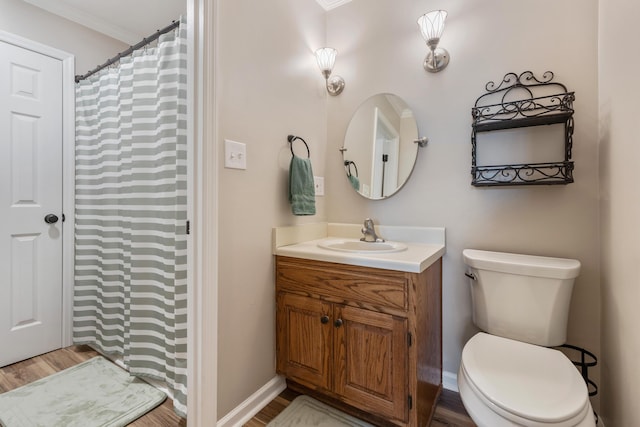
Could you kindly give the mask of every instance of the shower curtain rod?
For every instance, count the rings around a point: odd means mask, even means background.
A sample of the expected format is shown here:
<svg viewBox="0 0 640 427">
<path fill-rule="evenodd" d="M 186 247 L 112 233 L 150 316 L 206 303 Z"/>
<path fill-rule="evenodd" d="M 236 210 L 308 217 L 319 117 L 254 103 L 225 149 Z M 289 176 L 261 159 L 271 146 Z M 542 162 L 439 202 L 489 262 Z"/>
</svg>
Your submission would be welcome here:
<svg viewBox="0 0 640 427">
<path fill-rule="evenodd" d="M 100 65 L 83 75 L 75 75 L 75 82 L 77 83 L 120 60 L 120 59 L 129 55 L 133 52 L 149 44 L 159 38 L 163 34 L 167 33 L 179 26 L 180 20 L 174 21 L 171 24 L 162 29 L 158 30 L 150 36 L 145 38 L 138 43 L 121 52 L 101 65 Z"/>
</svg>

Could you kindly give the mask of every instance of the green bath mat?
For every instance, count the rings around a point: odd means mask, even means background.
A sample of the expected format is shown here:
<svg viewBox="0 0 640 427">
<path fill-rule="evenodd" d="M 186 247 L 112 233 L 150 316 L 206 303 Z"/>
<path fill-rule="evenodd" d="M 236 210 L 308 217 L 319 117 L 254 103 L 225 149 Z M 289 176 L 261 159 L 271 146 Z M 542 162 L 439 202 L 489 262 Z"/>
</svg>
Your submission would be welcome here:
<svg viewBox="0 0 640 427">
<path fill-rule="evenodd" d="M 342 412 L 305 395 L 302 395 L 295 398 L 278 416 L 268 423 L 266 427 L 373 427 L 372 425 Z"/>
<path fill-rule="evenodd" d="M 102 357 L 98 356 L 72 367 L 0 395 L 0 424 L 4 427 L 117 427 L 124 426 L 148 412 L 166 399 L 165 394 L 141 380 L 131 376 L 125 371 Z"/>
</svg>

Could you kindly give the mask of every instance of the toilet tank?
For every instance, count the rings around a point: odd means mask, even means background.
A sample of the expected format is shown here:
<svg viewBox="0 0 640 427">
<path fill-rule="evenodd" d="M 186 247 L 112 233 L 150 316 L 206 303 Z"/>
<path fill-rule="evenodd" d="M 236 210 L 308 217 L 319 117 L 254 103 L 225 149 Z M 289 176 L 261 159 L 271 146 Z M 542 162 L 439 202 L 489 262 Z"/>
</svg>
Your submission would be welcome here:
<svg viewBox="0 0 640 427">
<path fill-rule="evenodd" d="M 462 253 L 471 277 L 471 291 L 474 323 L 481 329 L 490 334 L 543 346 L 557 346 L 566 342 L 566 332 L 569 309 L 574 280 L 578 276 L 581 264 L 578 260 L 466 249 Z"/>
</svg>

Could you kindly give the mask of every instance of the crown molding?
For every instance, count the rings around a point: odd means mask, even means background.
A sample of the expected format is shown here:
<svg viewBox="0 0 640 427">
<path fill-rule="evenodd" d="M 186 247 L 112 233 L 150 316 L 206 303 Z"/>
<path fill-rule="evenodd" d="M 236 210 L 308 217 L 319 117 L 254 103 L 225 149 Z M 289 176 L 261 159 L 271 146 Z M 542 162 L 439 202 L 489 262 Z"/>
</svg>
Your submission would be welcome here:
<svg viewBox="0 0 640 427">
<path fill-rule="evenodd" d="M 327 11 L 338 7 L 350 2 L 352 0 L 316 0 L 317 3 Z"/>
<path fill-rule="evenodd" d="M 101 33 L 130 45 L 132 45 L 140 41 L 143 36 L 132 32 L 71 6 L 63 1 L 39 0 L 22 0 L 25 2 L 59 16 L 77 23 L 88 28 Z"/>
</svg>

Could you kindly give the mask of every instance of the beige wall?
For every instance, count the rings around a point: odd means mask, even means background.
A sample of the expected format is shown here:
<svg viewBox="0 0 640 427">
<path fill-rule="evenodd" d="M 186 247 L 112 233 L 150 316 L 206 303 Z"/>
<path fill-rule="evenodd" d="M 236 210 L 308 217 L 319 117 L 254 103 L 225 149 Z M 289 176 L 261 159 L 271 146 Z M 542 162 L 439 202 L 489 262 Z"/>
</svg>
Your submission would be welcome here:
<svg viewBox="0 0 640 427">
<path fill-rule="evenodd" d="M 315 175 L 324 175 L 326 128 L 326 91 L 312 51 L 325 44 L 324 12 L 314 0 L 220 0 L 217 26 L 218 48 L 216 78 L 220 150 L 225 138 L 247 144 L 247 171 L 223 169 L 223 151 L 220 151 L 219 200 L 220 211 L 219 266 L 218 416 L 222 417 L 275 376 L 275 297 L 273 260 L 270 243 L 272 226 L 322 221 L 326 218 L 323 197 L 318 198 L 317 215 L 309 217 L 293 217 L 287 198 L 288 166 L 291 156 L 286 138 L 288 134 L 300 135 L 309 145 Z M 295 142 L 297 154 L 306 155 L 303 143 Z"/>
<path fill-rule="evenodd" d="M 638 189 L 637 165 L 640 158 L 640 146 L 638 142 L 638 110 L 636 97 L 640 94 L 640 60 L 636 43 L 640 38 L 640 29 L 637 24 L 637 18 L 640 14 L 640 2 L 625 0 L 600 0 L 600 34 L 599 44 L 600 66 L 599 70 L 600 100 L 601 225 L 602 229 L 602 414 L 607 427 L 632 427 L 640 425 L 640 389 L 640 335 L 638 331 L 640 316 L 638 305 L 640 298 L 640 280 L 636 269 L 640 264 L 640 193 Z"/>
<path fill-rule="evenodd" d="M 502 0 L 375 0 L 355 0 L 327 14 L 327 42 L 338 50 L 335 72 L 343 76 L 347 85 L 343 95 L 328 100 L 328 137 L 326 173 L 327 207 L 328 219 L 333 222 L 360 222 L 368 216 L 385 225 L 445 226 L 447 234 L 447 253 L 444 258 L 443 333 L 445 370 L 456 374 L 463 345 L 476 330 L 471 321 L 470 297 L 461 256 L 462 249 L 472 248 L 576 258 L 584 265 L 573 294 L 568 335 L 569 342 L 600 354 L 600 314 L 598 203 L 598 161 L 597 0 L 580 0 L 521 2 Z M 576 92 L 574 145 L 575 183 L 569 185 L 524 187 L 476 188 L 470 185 L 471 149 L 471 107 L 489 80 L 498 81 L 508 72 L 521 72 L 528 70 L 540 74 L 551 69 L 558 80 Z M 392 92 L 403 98 L 414 111 L 421 135 L 429 137 L 429 145 L 419 151 L 416 168 L 407 185 L 396 195 L 385 201 L 370 202 L 354 194 L 344 176 L 338 153 L 350 117 L 361 101 L 378 92 Z M 438 7 L 448 10 L 449 16 L 441 44 L 452 55 L 449 67 L 439 74 L 428 74 L 421 66 L 427 50 L 416 25 L 417 17 Z M 483 135 L 482 141 L 491 141 L 492 135 Z"/>
<path fill-rule="evenodd" d="M 82 74 L 102 63 L 119 52 L 125 50 L 128 46 L 121 42 L 91 30 L 85 27 L 40 9 L 20 0 L 0 0 L 0 30 L 8 32 L 49 46 L 75 55 L 76 74 Z"/>
</svg>

